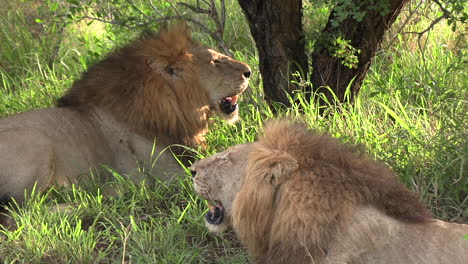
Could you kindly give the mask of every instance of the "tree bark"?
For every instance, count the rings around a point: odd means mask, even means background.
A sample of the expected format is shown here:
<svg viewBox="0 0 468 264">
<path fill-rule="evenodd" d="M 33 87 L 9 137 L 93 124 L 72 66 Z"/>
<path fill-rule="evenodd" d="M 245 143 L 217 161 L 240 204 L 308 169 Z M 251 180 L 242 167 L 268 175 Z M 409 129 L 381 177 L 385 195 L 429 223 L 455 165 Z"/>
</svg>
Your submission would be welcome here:
<svg viewBox="0 0 468 264">
<path fill-rule="evenodd" d="M 322 89 L 328 85 L 337 97 L 338 101 L 342 102 L 346 100 L 345 95 L 348 85 L 352 82 L 350 86 L 351 90 L 349 96 L 351 102 L 358 93 L 369 68 L 371 62 L 383 38 L 385 32 L 393 23 L 404 5 L 409 0 L 389 0 L 389 6 L 390 12 L 383 16 L 377 11 L 366 10 L 366 14 L 360 23 L 350 17 L 341 22 L 338 27 L 334 27 L 331 22 L 335 16 L 335 12 L 332 12 L 323 33 L 327 33 L 328 36 L 341 36 L 347 40 L 351 40 L 351 46 L 362 51 L 358 56 L 359 62 L 356 68 L 351 69 L 343 65 L 340 60 L 332 55 L 326 47 L 321 47 L 312 54 L 312 60 L 313 70 L 311 80 L 315 91 L 323 92 L 331 103 L 335 101 L 328 89 Z M 357 6 L 361 1 L 355 0 Z"/>
<path fill-rule="evenodd" d="M 305 52 L 305 43 L 302 24 L 302 0 L 237 0 L 244 12 L 249 23 L 251 33 L 255 41 L 259 54 L 260 65 L 259 66 L 263 81 L 263 85 L 264 91 L 267 101 L 281 102 L 289 107 L 290 103 L 286 94 L 289 94 L 296 88 L 290 81 L 295 79 L 292 74 L 298 71 L 307 74 L 308 70 L 308 65 L 307 56 Z"/>
</svg>

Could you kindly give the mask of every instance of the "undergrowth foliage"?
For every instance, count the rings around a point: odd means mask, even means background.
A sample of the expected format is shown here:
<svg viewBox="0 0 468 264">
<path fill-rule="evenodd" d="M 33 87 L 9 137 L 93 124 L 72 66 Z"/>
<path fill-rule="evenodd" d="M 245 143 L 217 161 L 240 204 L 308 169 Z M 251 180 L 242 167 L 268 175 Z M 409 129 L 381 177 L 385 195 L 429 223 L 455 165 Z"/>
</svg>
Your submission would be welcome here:
<svg viewBox="0 0 468 264">
<path fill-rule="evenodd" d="M 389 35 L 383 49 L 376 56 L 359 95 L 353 103 L 331 104 L 321 110 L 316 103 L 321 95 L 314 95 L 310 99 L 300 90 L 291 96 L 292 107 L 274 104 L 274 111 L 264 102 L 259 84 L 258 61 L 252 41 L 238 7 L 228 14 L 226 40 L 236 58 L 253 66 L 251 89 L 242 98 L 240 104 L 241 121 L 231 126 L 218 119 L 213 120 L 214 126 L 207 136 L 207 153 L 199 153 L 199 158 L 215 153 L 236 144 L 254 141 L 265 120 L 283 116 L 305 119 L 313 128 L 328 132 L 344 141 L 364 145 L 370 155 L 385 162 L 394 169 L 406 185 L 417 192 L 438 219 L 468 223 L 467 132 L 468 77 L 466 70 L 466 42 L 448 26 L 440 23 L 420 41 L 405 34 Z M 25 194 L 28 198 L 21 207 L 10 206 L 9 209 L 18 229 L 0 231 L 0 260 L 6 263 L 249 263 L 246 252 L 230 233 L 221 236 L 208 233 L 202 221 L 207 205 L 194 194 L 190 174 L 178 175 L 178 180 L 170 183 L 160 182 L 154 186 L 138 185 L 108 167 L 112 182 L 102 183 L 97 175 L 91 175 L 86 184 Z M 88 66 L 114 47 L 137 35 L 138 30 L 128 30 L 98 23 L 69 25 L 61 32 L 56 28 L 35 32 L 31 27 L 33 20 L 27 18 L 31 2 L 0 1 L 3 5 L 14 5 L 7 9 L 0 9 L 0 117 L 37 108 L 52 106 L 54 102 Z M 426 28 L 429 22 L 421 18 L 416 22 L 408 23 L 405 28 L 407 32 Z M 59 51 L 44 48 L 54 45 L 58 33 L 62 38 Z M 65 214 L 54 209 L 64 204 L 70 205 Z M 196 38 L 206 40 L 207 45 L 212 45 L 202 33 L 195 33 Z M 113 190 L 114 196 L 104 195 L 109 190 Z M 322 10 L 324 18 L 329 10 Z"/>
</svg>

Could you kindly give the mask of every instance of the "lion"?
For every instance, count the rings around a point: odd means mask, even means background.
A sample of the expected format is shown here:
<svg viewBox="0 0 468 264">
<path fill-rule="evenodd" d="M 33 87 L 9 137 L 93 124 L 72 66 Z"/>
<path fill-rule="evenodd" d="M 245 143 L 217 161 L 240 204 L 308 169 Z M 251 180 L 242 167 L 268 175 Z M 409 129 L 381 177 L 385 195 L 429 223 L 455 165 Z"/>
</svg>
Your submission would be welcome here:
<svg viewBox="0 0 468 264">
<path fill-rule="evenodd" d="M 435 220 L 416 195 L 399 182 L 392 170 L 385 165 L 370 158 L 357 146 L 345 145 L 329 135 L 308 129 L 304 123 L 278 119 L 266 125 L 263 136 L 255 142 L 238 145 L 194 163 L 190 168 L 192 172 L 195 192 L 203 198 L 208 200 L 210 209 L 205 216 L 205 224 L 212 232 L 222 232 L 231 226 L 256 263 L 387 263 L 466 263 L 468 256 L 467 225 L 451 223 Z"/>
<path fill-rule="evenodd" d="M 183 150 L 175 148 L 165 151 L 171 145 L 183 145 L 192 148 L 204 147 L 210 119 L 217 113 L 228 122 L 234 122 L 238 117 L 238 99 L 240 94 L 246 90 L 251 71 L 248 65 L 202 45 L 192 39 L 189 27 L 183 23 L 176 23 L 163 28 L 157 33 L 145 33 L 138 39 L 111 53 L 104 59 L 89 67 L 64 95 L 58 99 L 56 106 L 18 114 L 0 119 L 0 199 L 5 202 L 14 198 L 18 203 L 24 199 L 24 192 L 32 189 L 35 185 L 41 189 L 57 185 L 61 186 L 77 183 L 89 172 L 100 171 L 104 165 L 137 181 L 141 181 L 148 172 L 162 180 L 170 180 L 176 172 L 185 172 L 174 154 L 181 155 Z"/>
</svg>

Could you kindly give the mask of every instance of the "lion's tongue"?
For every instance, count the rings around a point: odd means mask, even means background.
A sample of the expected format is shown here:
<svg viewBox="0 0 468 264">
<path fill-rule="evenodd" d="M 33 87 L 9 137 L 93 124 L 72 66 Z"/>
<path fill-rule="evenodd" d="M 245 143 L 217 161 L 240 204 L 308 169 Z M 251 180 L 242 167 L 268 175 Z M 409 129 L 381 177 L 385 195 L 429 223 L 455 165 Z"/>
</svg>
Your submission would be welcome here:
<svg viewBox="0 0 468 264">
<path fill-rule="evenodd" d="M 222 223 L 224 218 L 224 209 L 222 205 L 220 204 L 213 205 L 209 204 L 208 203 L 209 210 L 205 216 L 205 219 L 209 224 L 218 225 Z"/>
</svg>

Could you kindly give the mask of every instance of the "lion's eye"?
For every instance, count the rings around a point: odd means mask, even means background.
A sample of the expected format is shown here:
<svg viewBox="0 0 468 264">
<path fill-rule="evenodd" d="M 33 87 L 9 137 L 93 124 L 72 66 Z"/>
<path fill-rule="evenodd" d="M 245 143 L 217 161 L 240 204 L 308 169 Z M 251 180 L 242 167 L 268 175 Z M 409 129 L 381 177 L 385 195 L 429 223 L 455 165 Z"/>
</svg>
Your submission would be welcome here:
<svg viewBox="0 0 468 264">
<path fill-rule="evenodd" d="M 216 63 L 214 64 L 220 63 L 220 61 L 218 60 L 211 60 L 210 62 Z"/>
<path fill-rule="evenodd" d="M 171 75 L 175 75 L 175 69 L 172 67 L 174 66 L 168 65 L 165 69 L 167 73 Z"/>
</svg>

